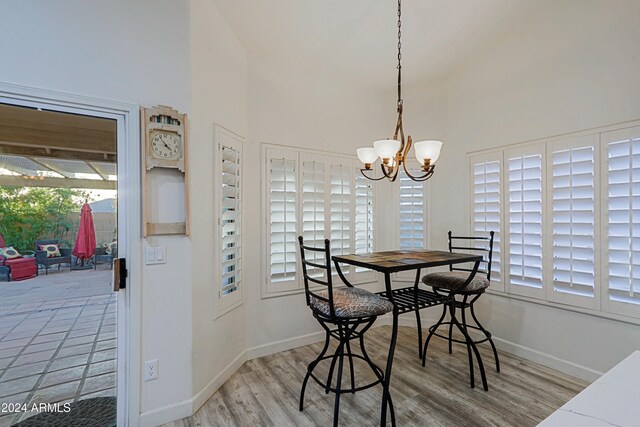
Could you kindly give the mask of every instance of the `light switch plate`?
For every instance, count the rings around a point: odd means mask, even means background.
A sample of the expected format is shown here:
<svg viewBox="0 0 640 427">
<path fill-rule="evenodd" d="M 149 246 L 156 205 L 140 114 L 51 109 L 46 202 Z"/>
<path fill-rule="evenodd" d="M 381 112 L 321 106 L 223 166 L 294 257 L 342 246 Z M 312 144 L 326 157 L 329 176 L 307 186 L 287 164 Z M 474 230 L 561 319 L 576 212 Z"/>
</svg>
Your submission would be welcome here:
<svg viewBox="0 0 640 427">
<path fill-rule="evenodd" d="M 145 265 L 166 264 L 166 246 L 146 246 L 145 249 Z"/>
</svg>

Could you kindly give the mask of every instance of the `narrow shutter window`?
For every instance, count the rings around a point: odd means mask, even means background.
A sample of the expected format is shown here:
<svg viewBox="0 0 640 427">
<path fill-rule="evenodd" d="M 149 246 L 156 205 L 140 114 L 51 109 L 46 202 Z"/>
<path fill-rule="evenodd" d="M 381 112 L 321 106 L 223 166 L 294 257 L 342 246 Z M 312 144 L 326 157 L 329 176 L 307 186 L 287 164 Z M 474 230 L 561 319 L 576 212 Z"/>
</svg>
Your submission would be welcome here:
<svg viewBox="0 0 640 427">
<path fill-rule="evenodd" d="M 400 224 L 400 249 L 422 249 L 425 245 L 425 216 L 424 193 L 424 183 L 413 181 L 401 170 L 398 178 L 400 189 L 400 204 L 399 208 Z"/>
<path fill-rule="evenodd" d="M 595 150 L 592 145 L 586 147 L 570 148 L 552 152 L 552 201 L 553 245 L 553 278 L 554 290 L 558 292 L 593 297 L 595 288 Z"/>
<path fill-rule="evenodd" d="M 498 160 L 488 160 L 473 164 L 473 208 L 472 217 L 474 234 L 479 235 L 485 235 L 492 230 L 494 233 L 494 240 L 491 277 L 492 281 L 500 282 L 502 278 L 501 263 L 501 219 L 501 162 Z"/>
<path fill-rule="evenodd" d="M 608 294 L 610 300 L 620 302 L 640 305 L 640 135 L 636 133 L 633 137 L 609 141 L 607 146 L 608 168 L 608 180 L 607 184 L 608 200 L 608 225 L 607 229 L 608 269 Z"/>
<path fill-rule="evenodd" d="M 270 278 L 272 283 L 288 281 L 294 281 L 296 277 L 296 252 L 297 248 L 296 233 L 296 207 L 297 197 L 296 160 L 285 157 L 274 157 L 269 159 L 269 168 L 268 185 L 269 189 L 270 239 Z"/>
<path fill-rule="evenodd" d="M 355 254 L 362 254 L 370 253 L 374 251 L 374 198 L 373 182 L 362 176 L 359 169 L 356 169 L 355 182 Z M 368 271 L 362 268 L 356 267 L 355 272 Z"/>
<path fill-rule="evenodd" d="M 302 160 L 302 235 L 306 245 L 316 247 L 324 247 L 325 231 L 325 163 L 316 161 L 308 161 Z M 323 252 L 308 251 L 306 256 L 309 261 L 324 265 L 325 261 Z M 309 266 L 307 269 L 308 274 L 315 277 L 323 275 L 325 270 L 315 268 Z"/>
<path fill-rule="evenodd" d="M 221 150 L 221 210 L 220 215 L 221 241 L 222 245 L 221 252 L 221 297 L 238 291 L 240 286 L 241 256 L 241 213 L 240 150 L 234 147 L 222 145 Z"/>
<path fill-rule="evenodd" d="M 510 157 L 508 163 L 508 221 L 509 243 L 508 265 L 509 271 L 509 282 L 513 290 L 518 287 L 542 289 L 542 154 L 536 154 Z"/>
<path fill-rule="evenodd" d="M 348 254 L 352 252 L 351 241 L 351 236 L 352 232 L 351 228 L 352 212 L 351 191 L 352 165 L 334 165 L 330 166 L 330 221 L 331 249 L 333 254 Z M 345 266 L 341 269 L 346 273 L 350 271 L 350 266 Z"/>
</svg>

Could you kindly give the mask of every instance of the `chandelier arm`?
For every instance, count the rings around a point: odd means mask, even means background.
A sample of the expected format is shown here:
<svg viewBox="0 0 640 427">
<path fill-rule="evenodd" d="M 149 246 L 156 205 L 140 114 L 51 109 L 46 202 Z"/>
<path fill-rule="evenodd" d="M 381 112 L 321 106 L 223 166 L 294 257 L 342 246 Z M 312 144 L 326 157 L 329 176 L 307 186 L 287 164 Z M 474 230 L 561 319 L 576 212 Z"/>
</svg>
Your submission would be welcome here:
<svg viewBox="0 0 640 427">
<path fill-rule="evenodd" d="M 380 165 L 383 175 L 384 178 L 391 178 L 391 174 L 390 176 L 384 164 L 382 164 Z"/>
<path fill-rule="evenodd" d="M 409 178 L 415 181 L 425 181 L 429 179 L 434 173 L 435 165 L 433 165 L 429 166 L 429 168 L 423 175 L 417 176 L 412 175 L 406 167 L 406 165 L 403 165 L 405 172 Z"/>
<path fill-rule="evenodd" d="M 365 171 L 369 170 L 370 171 L 372 169 L 362 169 L 361 167 L 360 171 L 363 176 L 368 179 L 374 181 L 379 181 L 385 178 L 385 176 L 384 176 L 377 178 L 371 177 L 366 175 L 365 172 Z"/>
</svg>

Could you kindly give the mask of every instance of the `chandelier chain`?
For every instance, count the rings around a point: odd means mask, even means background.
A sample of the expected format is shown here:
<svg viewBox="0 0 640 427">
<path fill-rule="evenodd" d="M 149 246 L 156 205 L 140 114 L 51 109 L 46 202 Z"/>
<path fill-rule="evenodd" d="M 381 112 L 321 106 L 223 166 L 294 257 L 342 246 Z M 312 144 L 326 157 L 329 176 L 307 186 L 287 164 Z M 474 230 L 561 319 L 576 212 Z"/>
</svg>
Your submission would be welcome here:
<svg viewBox="0 0 640 427">
<path fill-rule="evenodd" d="M 397 57 L 398 59 L 398 63 L 397 67 L 398 71 L 398 109 L 400 109 L 403 103 L 402 99 L 401 90 L 401 72 L 402 68 L 401 63 L 401 56 L 402 58 L 401 51 L 401 0 L 398 0 L 398 8 L 397 12 L 398 20 L 397 24 L 398 30 L 398 45 L 397 43 L 398 53 Z"/>
</svg>

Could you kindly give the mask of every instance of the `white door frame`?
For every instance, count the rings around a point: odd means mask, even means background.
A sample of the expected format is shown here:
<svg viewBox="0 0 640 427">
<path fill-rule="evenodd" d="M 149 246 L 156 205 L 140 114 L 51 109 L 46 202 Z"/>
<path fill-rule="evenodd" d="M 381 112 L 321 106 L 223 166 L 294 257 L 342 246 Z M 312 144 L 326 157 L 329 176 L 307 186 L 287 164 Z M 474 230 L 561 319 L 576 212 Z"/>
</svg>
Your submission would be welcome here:
<svg viewBox="0 0 640 427">
<path fill-rule="evenodd" d="M 126 288 L 117 294 L 117 426 L 137 426 L 140 412 L 140 341 L 142 264 L 141 260 L 140 151 L 139 110 L 138 105 L 76 95 L 4 83 L 0 82 L 0 103 L 49 109 L 49 110 L 115 119 L 117 123 L 118 183 L 118 255 L 127 259 L 129 273 Z"/>
</svg>

